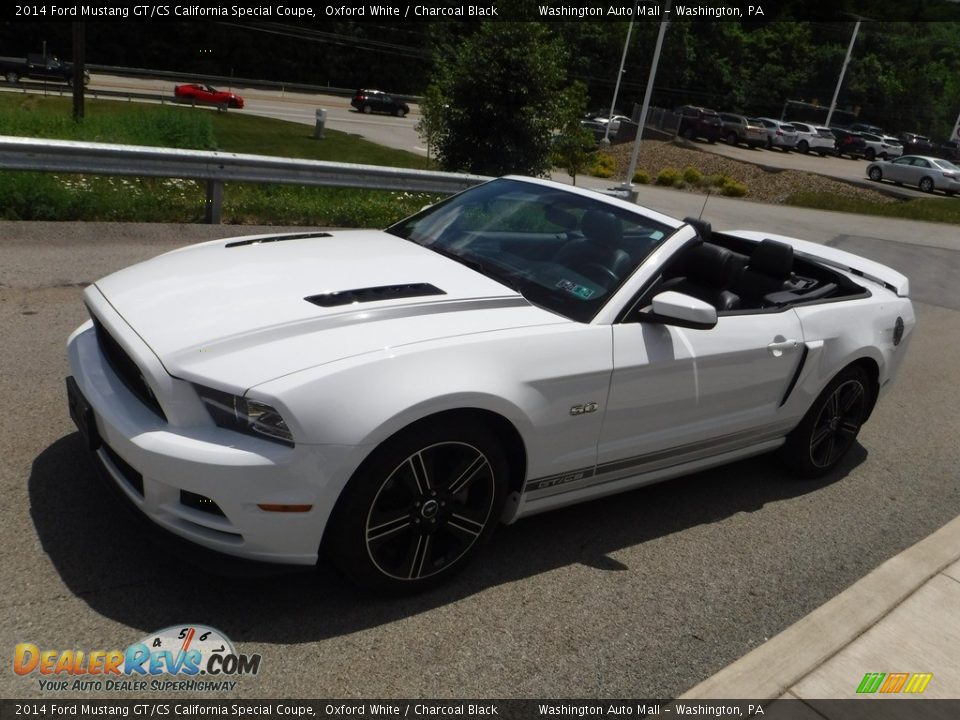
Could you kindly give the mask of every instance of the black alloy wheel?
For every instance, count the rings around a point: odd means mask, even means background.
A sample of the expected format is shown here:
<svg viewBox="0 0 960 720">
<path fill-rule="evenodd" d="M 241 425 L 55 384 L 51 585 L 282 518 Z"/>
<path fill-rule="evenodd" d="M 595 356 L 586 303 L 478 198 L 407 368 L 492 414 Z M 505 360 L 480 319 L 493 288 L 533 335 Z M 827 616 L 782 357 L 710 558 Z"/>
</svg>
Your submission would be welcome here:
<svg viewBox="0 0 960 720">
<path fill-rule="evenodd" d="M 788 436 L 781 452 L 782 458 L 791 470 L 802 477 L 813 478 L 823 476 L 836 467 L 853 445 L 868 413 L 873 391 L 865 372 L 860 367 L 852 366 L 842 371 L 820 394 L 800 423 Z"/>
<path fill-rule="evenodd" d="M 499 444 L 486 430 L 454 423 L 449 427 L 431 424 L 404 432 L 384 444 L 364 464 L 348 486 L 332 520 L 331 541 L 327 549 L 341 570 L 362 586 L 394 593 L 414 592 L 436 585 L 463 567 L 498 523 L 506 495 L 507 465 Z"/>
</svg>

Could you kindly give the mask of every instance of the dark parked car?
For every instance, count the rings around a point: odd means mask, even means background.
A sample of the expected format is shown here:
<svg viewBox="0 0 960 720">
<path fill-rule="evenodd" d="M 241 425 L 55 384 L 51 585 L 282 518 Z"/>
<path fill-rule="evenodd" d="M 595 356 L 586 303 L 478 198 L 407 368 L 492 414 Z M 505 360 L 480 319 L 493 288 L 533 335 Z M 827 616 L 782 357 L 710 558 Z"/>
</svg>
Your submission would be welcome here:
<svg viewBox="0 0 960 720">
<path fill-rule="evenodd" d="M 389 113 L 401 117 L 405 116 L 409 111 L 409 105 L 401 100 L 379 90 L 363 89 L 358 89 L 352 99 L 351 104 L 355 109 L 366 114 L 373 112 Z"/>
<path fill-rule="evenodd" d="M 960 161 L 960 142 L 949 140 L 941 142 L 935 149 L 933 155 L 943 158 L 952 162 Z"/>
<path fill-rule="evenodd" d="M 883 129 L 878 126 L 867 123 L 852 123 L 847 129 L 854 132 L 864 132 L 881 136 L 887 134 Z"/>
<path fill-rule="evenodd" d="M 678 129 L 678 134 L 688 139 L 697 137 L 705 139 L 712 144 L 721 137 L 722 129 L 722 122 L 718 113 L 714 110 L 702 107 L 686 105 L 677 108 L 673 111 L 680 116 L 680 123 Z"/>
<path fill-rule="evenodd" d="M 847 156 L 855 159 L 865 157 L 868 148 L 865 139 L 858 134 L 845 129 L 835 128 L 829 128 L 836 138 L 836 153 L 838 157 Z"/>
<path fill-rule="evenodd" d="M 928 137 L 910 132 L 902 132 L 897 137 L 903 145 L 904 149 L 904 153 L 918 155 L 932 155 L 935 149 L 935 146 Z"/>
</svg>

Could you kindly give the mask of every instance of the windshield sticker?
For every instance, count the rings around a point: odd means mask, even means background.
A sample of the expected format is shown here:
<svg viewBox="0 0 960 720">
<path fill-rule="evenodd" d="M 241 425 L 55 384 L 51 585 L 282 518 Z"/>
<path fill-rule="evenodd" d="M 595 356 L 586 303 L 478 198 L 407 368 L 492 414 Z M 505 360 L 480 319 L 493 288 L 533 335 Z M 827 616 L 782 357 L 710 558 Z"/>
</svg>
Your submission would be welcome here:
<svg viewBox="0 0 960 720">
<path fill-rule="evenodd" d="M 594 290 L 565 279 L 562 279 L 556 283 L 556 287 L 565 291 L 581 299 L 587 300 L 594 294 Z"/>
</svg>

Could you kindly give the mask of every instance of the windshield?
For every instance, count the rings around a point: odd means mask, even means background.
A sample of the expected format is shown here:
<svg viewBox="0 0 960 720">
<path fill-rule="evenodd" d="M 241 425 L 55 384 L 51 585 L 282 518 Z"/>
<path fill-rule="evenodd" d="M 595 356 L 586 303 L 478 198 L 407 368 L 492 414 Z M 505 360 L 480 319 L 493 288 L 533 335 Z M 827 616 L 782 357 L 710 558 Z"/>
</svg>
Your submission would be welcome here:
<svg viewBox="0 0 960 720">
<path fill-rule="evenodd" d="M 497 179 L 459 194 L 387 229 L 387 231 L 457 260 L 518 291 L 532 303 L 577 321 L 588 322 L 642 261 L 672 232 L 673 228 L 636 212 L 566 191 L 517 180 Z"/>
</svg>

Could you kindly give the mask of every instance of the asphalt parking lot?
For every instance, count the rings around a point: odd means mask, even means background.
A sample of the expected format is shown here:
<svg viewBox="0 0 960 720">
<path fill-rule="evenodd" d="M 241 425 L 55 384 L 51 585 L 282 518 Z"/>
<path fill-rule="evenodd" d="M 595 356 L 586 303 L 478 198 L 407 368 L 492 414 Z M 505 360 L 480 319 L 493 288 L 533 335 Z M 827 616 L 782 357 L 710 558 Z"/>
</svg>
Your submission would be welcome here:
<svg viewBox="0 0 960 720">
<path fill-rule="evenodd" d="M 219 697 L 648 698 L 676 696 L 796 621 L 888 559 L 960 514 L 958 427 L 960 306 L 954 283 L 960 269 L 960 241 L 954 228 L 754 205 L 720 198 L 710 208 L 715 227 L 749 227 L 758 216 L 770 230 L 806 236 L 892 264 L 912 278 L 919 326 L 897 384 L 878 407 L 841 471 L 819 482 L 795 482 L 764 457 L 529 519 L 499 530 L 476 564 L 449 586 L 415 598 L 383 599 L 355 592 L 330 570 L 282 577 L 230 578 L 196 567 L 143 531 L 99 476 L 67 414 L 64 389 L 66 336 L 85 319 L 81 287 L 110 271 L 188 242 L 248 232 L 255 228 L 0 222 L 0 389 L 6 402 L 0 446 L 0 486 L 6 497 L 0 541 L 5 548 L 0 595 L 0 647 L 11 656 L 16 643 L 31 642 L 42 648 L 120 649 L 163 627 L 196 622 L 220 629 L 244 652 L 263 655 L 262 671 Z M 57 697 L 40 691 L 36 677 L 24 677 L 0 672 L 0 698 Z M 700 207 L 703 199 L 653 193 L 651 199 Z"/>
</svg>

